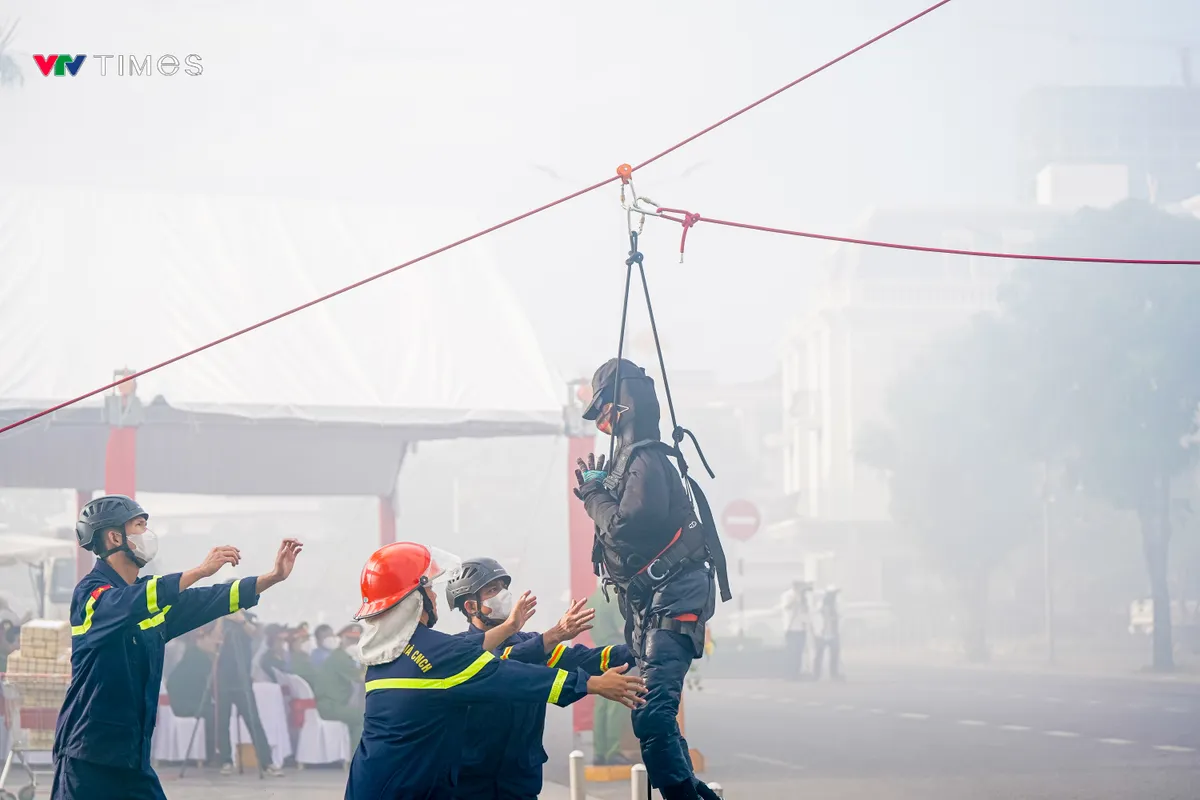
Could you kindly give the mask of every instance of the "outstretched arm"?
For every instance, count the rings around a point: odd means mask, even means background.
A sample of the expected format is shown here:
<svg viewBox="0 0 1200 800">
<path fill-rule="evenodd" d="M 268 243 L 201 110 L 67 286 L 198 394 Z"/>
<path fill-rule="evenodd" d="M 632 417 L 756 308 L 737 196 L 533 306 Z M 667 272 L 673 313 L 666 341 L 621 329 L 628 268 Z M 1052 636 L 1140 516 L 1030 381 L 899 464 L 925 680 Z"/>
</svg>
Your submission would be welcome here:
<svg viewBox="0 0 1200 800">
<path fill-rule="evenodd" d="M 162 608 L 160 623 L 165 623 L 164 636 L 168 639 L 173 639 L 223 616 L 254 607 L 265 590 L 286 579 L 291 573 L 296 557 L 304 546 L 297 539 L 284 539 L 277 554 L 275 565 L 271 571 L 263 575 L 245 578 L 228 584 L 209 587 L 192 588 L 180 593 L 176 604 Z"/>
</svg>

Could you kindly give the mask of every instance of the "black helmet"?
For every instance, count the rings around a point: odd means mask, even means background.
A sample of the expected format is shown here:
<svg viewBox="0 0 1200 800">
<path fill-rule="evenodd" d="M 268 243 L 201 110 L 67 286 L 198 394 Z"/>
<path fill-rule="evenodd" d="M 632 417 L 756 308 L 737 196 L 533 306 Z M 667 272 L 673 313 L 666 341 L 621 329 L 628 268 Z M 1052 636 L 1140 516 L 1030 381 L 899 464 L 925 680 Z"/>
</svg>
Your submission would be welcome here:
<svg viewBox="0 0 1200 800">
<path fill-rule="evenodd" d="M 149 518 L 149 514 L 132 498 L 122 495 L 108 495 L 91 500 L 83 507 L 76 525 L 75 534 L 79 546 L 88 550 L 93 550 L 100 534 L 109 529 L 124 530 L 126 523 L 138 517 Z"/>
<path fill-rule="evenodd" d="M 583 420 L 593 421 L 598 418 L 603 407 L 608 403 L 613 402 L 614 386 L 616 382 L 619 365 L 621 382 L 633 380 L 645 380 L 649 378 L 643 368 L 626 359 L 619 359 L 613 358 L 598 368 L 591 381 L 592 399 L 590 404 L 583 414 Z"/>
<path fill-rule="evenodd" d="M 446 594 L 447 602 L 451 608 L 459 609 L 463 601 L 477 594 L 488 584 L 497 579 L 503 579 L 505 588 L 511 586 L 511 578 L 507 571 L 495 560 L 490 558 L 477 558 L 463 561 L 460 568 L 447 585 Z"/>
</svg>

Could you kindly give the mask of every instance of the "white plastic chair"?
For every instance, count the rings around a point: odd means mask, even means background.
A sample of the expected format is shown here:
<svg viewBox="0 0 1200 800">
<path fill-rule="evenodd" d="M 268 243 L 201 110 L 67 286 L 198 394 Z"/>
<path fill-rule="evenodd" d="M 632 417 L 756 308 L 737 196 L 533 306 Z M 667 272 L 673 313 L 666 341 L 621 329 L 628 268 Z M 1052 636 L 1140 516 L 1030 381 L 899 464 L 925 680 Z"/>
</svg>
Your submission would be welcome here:
<svg viewBox="0 0 1200 800">
<path fill-rule="evenodd" d="M 179 717 L 175 715 L 170 706 L 165 684 L 160 688 L 158 716 L 152 739 L 152 759 L 157 762 L 163 761 L 174 762 L 195 761 L 199 764 L 206 760 L 206 721 L 201 717 Z"/>
<path fill-rule="evenodd" d="M 301 706 L 304 710 L 303 722 L 298 737 L 295 760 L 298 766 L 339 763 L 345 766 L 351 759 L 349 727 L 343 722 L 322 719 L 317 712 L 314 692 L 308 682 L 298 676 L 290 675 L 288 677 L 292 702 Z"/>
</svg>

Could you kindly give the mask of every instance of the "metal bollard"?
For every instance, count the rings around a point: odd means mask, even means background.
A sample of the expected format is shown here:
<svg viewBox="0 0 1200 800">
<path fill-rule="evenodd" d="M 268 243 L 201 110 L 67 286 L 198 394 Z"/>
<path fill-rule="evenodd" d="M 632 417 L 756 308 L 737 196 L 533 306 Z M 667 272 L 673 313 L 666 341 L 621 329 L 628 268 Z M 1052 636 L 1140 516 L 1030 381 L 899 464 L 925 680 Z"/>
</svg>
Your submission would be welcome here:
<svg viewBox="0 0 1200 800">
<path fill-rule="evenodd" d="M 578 749 L 569 754 L 569 788 L 570 800 L 586 800 L 585 766 L 584 761 L 585 757 L 584 753 Z"/>
<path fill-rule="evenodd" d="M 631 800 L 648 800 L 650 792 L 648 774 L 643 764 L 637 764 L 632 767 L 631 772 Z"/>
<path fill-rule="evenodd" d="M 718 783 L 709 783 L 708 787 L 716 796 L 720 798 L 724 798 L 723 787 Z"/>
</svg>

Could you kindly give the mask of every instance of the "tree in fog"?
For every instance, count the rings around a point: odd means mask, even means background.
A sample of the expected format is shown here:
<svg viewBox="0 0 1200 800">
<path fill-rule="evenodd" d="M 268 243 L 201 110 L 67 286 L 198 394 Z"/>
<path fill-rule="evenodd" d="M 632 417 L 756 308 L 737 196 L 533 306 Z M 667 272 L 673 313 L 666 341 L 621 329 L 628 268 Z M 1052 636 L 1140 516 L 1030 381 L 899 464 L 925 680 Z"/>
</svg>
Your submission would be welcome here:
<svg viewBox="0 0 1200 800">
<path fill-rule="evenodd" d="M 1035 395 L 1024 431 L 1035 450 L 1074 474 L 1087 492 L 1138 516 L 1154 611 L 1153 663 L 1157 670 L 1173 667 L 1168 569 L 1172 522 L 1171 481 L 1190 465 L 1194 450 L 1188 445 L 1200 396 L 1200 269 L 1193 267 L 1080 264 L 1030 262 L 1017 269 L 1001 295 L 1006 321 L 1019 338 L 1025 381 Z M 1125 258 L 1197 259 L 1200 255 L 1200 220 L 1172 215 L 1142 203 L 1126 202 L 1109 211 L 1084 210 L 1072 216 L 1041 246 L 1042 252 Z"/>
<path fill-rule="evenodd" d="M 10 25 L 0 24 L 0 86 L 24 83 L 24 76 L 14 57 L 11 46 L 16 31 L 17 23 Z"/>
<path fill-rule="evenodd" d="M 993 571 L 1016 546 L 1036 528 L 1037 503 L 1034 472 L 1016 430 L 1020 427 L 1024 388 L 1013 368 L 1013 334 L 995 318 L 979 317 L 968 328 L 945 335 L 902 372 L 887 393 L 886 405 L 890 426 L 865 429 L 858 437 L 857 456 L 862 462 L 885 471 L 889 484 L 892 519 L 915 537 L 927 557 L 953 591 L 959 605 L 965 654 L 972 662 L 987 659 L 988 586 Z"/>
</svg>

